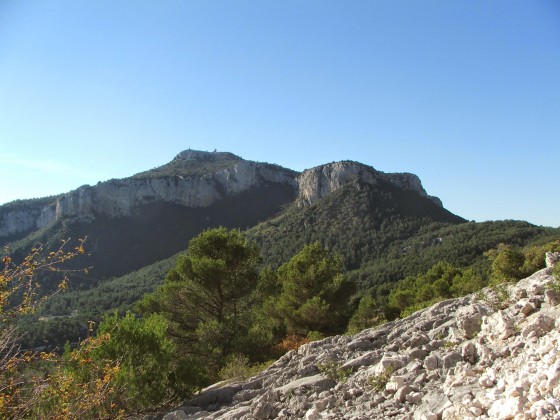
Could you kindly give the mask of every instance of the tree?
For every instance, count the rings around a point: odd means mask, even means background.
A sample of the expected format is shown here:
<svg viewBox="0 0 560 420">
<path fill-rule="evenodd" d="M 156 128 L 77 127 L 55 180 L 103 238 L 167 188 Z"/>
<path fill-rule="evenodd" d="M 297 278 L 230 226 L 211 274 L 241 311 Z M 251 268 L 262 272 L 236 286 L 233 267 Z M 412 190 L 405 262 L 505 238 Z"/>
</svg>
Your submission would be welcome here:
<svg viewBox="0 0 560 420">
<path fill-rule="evenodd" d="M 497 284 L 509 281 L 520 280 L 523 276 L 522 267 L 525 262 L 525 257 L 523 253 L 508 245 L 503 244 L 499 244 L 496 251 L 486 253 L 492 261 L 491 268 L 491 277 L 493 283 Z"/>
<path fill-rule="evenodd" d="M 153 408 L 173 398 L 173 386 L 170 366 L 174 356 L 174 347 L 172 342 L 166 337 L 167 323 L 161 315 L 154 314 L 144 318 L 137 318 L 132 312 L 128 312 L 121 318 L 117 313 L 104 317 L 97 331 L 97 336 L 109 335 L 109 339 L 105 341 L 91 352 L 91 357 L 96 361 L 111 360 L 119 360 L 120 368 L 115 378 L 117 388 L 124 390 L 121 396 L 121 406 L 131 411 Z"/>
<path fill-rule="evenodd" d="M 339 254 L 331 255 L 327 250 L 323 249 L 319 241 L 306 246 L 286 263 L 278 269 L 278 277 L 282 290 L 276 304 L 276 312 L 284 322 L 287 334 L 295 333 L 304 336 L 313 331 L 323 333 L 334 333 L 344 328 L 348 317 L 348 308 L 347 304 L 349 295 L 353 290 L 350 284 L 346 282 L 342 274 L 342 263 Z"/>
<path fill-rule="evenodd" d="M 350 334 L 355 334 L 367 328 L 370 328 L 381 324 L 386 321 L 384 313 L 380 309 L 379 305 L 370 293 L 367 293 L 361 298 L 357 308 L 353 314 L 349 322 L 347 332 Z"/>
<path fill-rule="evenodd" d="M 222 228 L 207 230 L 191 240 L 186 253 L 180 257 L 175 268 L 169 272 L 162 286 L 142 300 L 138 307 L 143 313 L 161 313 L 169 322 L 169 334 L 176 344 L 180 356 L 184 358 L 183 369 L 189 367 L 184 373 L 191 384 L 198 384 L 213 381 L 229 355 L 243 352 L 247 332 L 252 322 L 253 312 L 252 307 L 258 297 L 255 291 L 259 280 L 258 265 L 260 261 L 259 251 L 255 244 L 247 241 L 239 230 L 230 230 Z"/>
</svg>

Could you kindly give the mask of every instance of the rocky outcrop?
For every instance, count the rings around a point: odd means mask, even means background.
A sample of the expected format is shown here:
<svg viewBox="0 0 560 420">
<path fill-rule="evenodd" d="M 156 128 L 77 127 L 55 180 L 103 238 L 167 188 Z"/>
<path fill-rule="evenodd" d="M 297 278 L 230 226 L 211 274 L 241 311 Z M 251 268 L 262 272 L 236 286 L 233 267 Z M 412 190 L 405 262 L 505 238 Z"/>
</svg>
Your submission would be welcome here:
<svg viewBox="0 0 560 420">
<path fill-rule="evenodd" d="M 113 180 L 97 184 L 95 187 L 85 187 L 67 194 L 57 201 L 56 217 L 78 214 L 88 213 L 100 214 L 111 217 L 117 217 L 130 215 L 131 209 L 136 206 L 156 201 L 182 205 L 188 207 L 206 207 L 228 195 L 233 195 L 267 183 L 284 183 L 289 184 L 296 188 L 295 180 L 287 170 L 274 169 L 267 165 L 246 161 L 240 161 L 232 167 L 217 172 L 199 176 L 184 177 L 178 176 L 159 178 Z"/>
<path fill-rule="evenodd" d="M 3 206 L 5 211 L 0 211 L 0 238 L 16 234 L 30 232 L 48 225 L 62 218 L 71 217 L 91 219 L 97 215 L 112 217 L 128 217 L 135 207 L 154 202 L 162 202 L 191 207 L 207 207 L 224 197 L 237 194 L 259 186 L 275 183 L 289 184 L 298 194 L 296 202 L 301 206 L 313 204 L 350 182 L 360 182 L 373 185 L 384 184 L 414 192 L 431 200 L 441 207 L 441 201 L 436 197 L 428 196 L 417 176 L 409 173 L 383 173 L 363 164 L 347 161 L 324 165 L 307 170 L 297 177 L 295 172 L 278 166 L 244 160 L 230 153 L 187 150 L 177 155 L 173 161 L 166 165 L 128 178 L 101 182 L 94 186 L 83 186 L 73 191 L 53 198 L 51 202 L 37 206 L 30 200 L 31 205 Z"/>
<path fill-rule="evenodd" d="M 101 182 L 94 186 L 84 186 L 53 199 L 52 203 L 39 208 L 32 209 L 28 206 L 22 206 L 3 212 L 0 221 L 0 237 L 30 231 L 44 227 L 63 217 L 91 217 L 97 215 L 112 217 L 121 217 L 130 215 L 134 207 L 154 202 L 162 202 L 176 204 L 188 207 L 206 207 L 226 196 L 237 194 L 256 187 L 272 183 L 281 183 L 291 185 L 296 191 L 297 185 L 293 171 L 276 166 L 249 161 L 239 160 L 230 167 L 214 172 L 198 175 L 183 176 L 179 174 L 173 176 L 153 177 L 137 177 Z M 176 159 L 192 160 L 197 159 L 208 160 L 211 153 L 188 150 L 178 155 Z"/>
<path fill-rule="evenodd" d="M 340 188 L 344 185 L 350 182 L 362 182 L 372 185 L 376 185 L 380 183 L 387 183 L 401 189 L 413 191 L 423 197 L 431 198 L 440 208 L 443 203 L 436 197 L 428 196 L 422 185 L 420 180 L 416 175 L 408 173 L 385 173 L 378 171 L 371 167 L 356 162 L 344 161 L 319 166 L 311 169 L 306 170 L 298 177 L 299 189 L 299 194 L 297 200 L 298 205 L 303 206 L 310 205 Z"/>
<path fill-rule="evenodd" d="M 547 252 L 545 256 L 546 267 L 553 267 L 559 260 L 560 262 L 560 252 Z"/>
<path fill-rule="evenodd" d="M 559 419 L 560 412 L 560 305 L 546 298 L 553 280 L 549 269 L 544 269 L 514 285 L 503 286 L 461 298 L 440 302 L 405 319 L 394 321 L 352 336 L 337 336 L 310 343 L 286 354 L 266 370 L 249 380 L 215 387 L 173 411 L 158 417 L 166 419 L 377 419 L 385 418 L 406 419 Z M 208 392 L 207 403 L 201 404 Z"/>
<path fill-rule="evenodd" d="M 30 199 L 30 205 L 18 205 L 12 207 L 10 204 L 3 206 L 5 210 L 0 213 L 0 237 L 4 237 L 22 232 L 26 232 L 46 226 L 56 219 L 56 200 L 54 197 L 52 202 L 46 205 L 42 204 L 38 205 L 33 204 Z"/>
</svg>

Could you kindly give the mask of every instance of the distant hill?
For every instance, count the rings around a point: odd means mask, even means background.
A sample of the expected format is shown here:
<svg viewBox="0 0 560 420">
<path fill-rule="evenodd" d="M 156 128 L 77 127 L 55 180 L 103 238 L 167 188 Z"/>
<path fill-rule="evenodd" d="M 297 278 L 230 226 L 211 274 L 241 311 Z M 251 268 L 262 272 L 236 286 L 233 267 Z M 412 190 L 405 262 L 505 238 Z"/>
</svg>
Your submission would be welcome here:
<svg viewBox="0 0 560 420">
<path fill-rule="evenodd" d="M 65 194 L 45 199 L 20 201 L 0 206 L 0 245 L 8 245 L 21 256 L 36 243 L 54 244 L 63 238 L 88 238 L 87 246 L 91 256 L 86 264 L 93 266 L 92 276 L 103 279 L 122 275 L 170 256 L 184 249 L 190 239 L 205 229 L 220 226 L 245 229 L 276 214 L 285 205 L 293 201 L 297 193 L 296 172 L 275 165 L 246 161 L 230 153 L 204 152 L 188 150 L 180 154 L 168 164 L 124 179 L 101 182 L 94 186 L 84 186 Z"/>
<path fill-rule="evenodd" d="M 22 257 L 36 242 L 55 247 L 61 239 L 87 237 L 88 258 L 73 262 L 79 266 L 94 266 L 87 277 L 74 276 L 68 293 L 56 296 L 44 307 L 40 324 L 32 317 L 26 320 L 26 325 L 41 342 L 56 339 L 58 344 L 77 338 L 86 319 L 99 317 L 102 311 L 127 307 L 160 282 L 174 262 L 175 255 L 186 248 L 189 240 L 205 229 L 220 226 L 243 229 L 260 246 L 264 264 L 276 267 L 285 262 L 306 244 L 316 241 L 341 254 L 348 276 L 362 290 L 392 284 L 406 276 L 421 273 L 442 259 L 460 267 L 482 261 L 484 252 L 502 242 L 522 245 L 559 236 L 559 229 L 537 227 L 521 220 L 479 223 L 469 222 L 445 209 L 438 198 L 428 195 L 417 176 L 409 173 L 384 173 L 364 164 L 348 161 L 324 164 L 301 173 L 272 164 L 247 161 L 230 153 L 187 150 L 178 154 L 170 163 L 123 179 L 101 182 L 94 186 L 83 186 L 66 194 L 33 200 L 22 200 L 0 206 L 0 245 L 9 245 L 16 257 Z M 45 278 L 43 290 L 49 290 L 49 279 Z"/>
</svg>

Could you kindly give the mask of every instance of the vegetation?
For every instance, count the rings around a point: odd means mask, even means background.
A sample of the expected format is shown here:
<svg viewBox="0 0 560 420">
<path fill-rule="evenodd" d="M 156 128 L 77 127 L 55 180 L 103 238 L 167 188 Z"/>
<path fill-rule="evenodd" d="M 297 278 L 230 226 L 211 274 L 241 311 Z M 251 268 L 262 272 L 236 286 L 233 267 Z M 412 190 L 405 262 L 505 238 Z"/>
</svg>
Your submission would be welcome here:
<svg viewBox="0 0 560 420">
<path fill-rule="evenodd" d="M 483 254 L 504 242 L 517 249 L 532 244 L 543 244 L 559 236 L 559 230 L 534 226 L 525 222 L 505 221 L 499 222 L 469 223 L 438 206 L 431 200 L 383 183 L 374 186 L 355 182 L 348 184 L 311 206 L 298 207 L 294 204 L 280 210 L 294 199 L 293 188 L 276 184 L 226 198 L 205 209 L 189 209 L 171 204 L 153 203 L 136 208 L 132 217 L 119 219 L 105 218 L 98 215 L 93 219 L 71 219 L 60 221 L 14 243 L 13 255 L 23 257 L 37 241 L 49 246 L 66 236 L 79 237 L 87 234 L 95 248 L 87 262 L 80 260 L 73 262 L 75 267 L 87 265 L 94 266 L 88 276 L 74 275 L 67 292 L 52 299 L 35 315 L 30 315 L 19 321 L 22 329 L 30 331 L 23 345 L 27 348 L 42 347 L 61 349 L 66 341 L 75 343 L 87 336 L 87 321 L 92 320 L 98 323 L 102 315 L 116 310 L 121 314 L 132 309 L 136 301 L 162 283 L 166 272 L 175 265 L 177 253 L 183 251 L 188 241 L 206 229 L 218 226 L 243 229 L 250 227 L 246 235 L 259 246 L 262 258 L 261 269 L 267 265 L 274 274 L 268 277 L 269 286 L 280 288 L 279 279 L 273 280 L 276 269 L 287 262 L 306 245 L 318 242 L 323 248 L 339 255 L 346 284 L 358 290 L 348 303 L 350 311 L 356 308 L 361 297 L 368 294 L 383 317 L 396 315 L 386 312 L 389 294 L 397 281 L 424 273 L 441 260 L 461 269 L 471 267 L 476 278 L 484 278 L 491 269 L 491 262 Z M 264 321 L 250 328 L 265 348 L 285 333 L 266 329 L 283 329 L 279 324 Z M 475 287 L 465 274 L 463 285 L 455 284 L 452 293 L 464 293 Z M 42 293 L 56 290 L 56 279 L 42 276 Z M 266 312 L 255 315 L 262 318 L 273 315 Z M 203 167 L 213 162 L 199 162 Z"/>
<path fill-rule="evenodd" d="M 326 361 L 328 362 L 318 364 L 317 366 L 320 372 L 328 378 L 336 382 L 344 383 L 348 378 L 352 372 L 352 369 L 348 368 L 344 368 L 340 363 L 333 361 Z"/>
<path fill-rule="evenodd" d="M 224 368 L 227 358 L 237 354 L 244 354 L 244 349 L 250 346 L 245 342 L 252 319 L 252 308 L 259 298 L 255 291 L 259 280 L 258 267 L 260 259 L 256 245 L 247 241 L 238 230 L 227 231 L 224 227 L 212 230 L 206 231 L 191 241 L 186 254 L 180 256 L 175 268 L 169 272 L 163 285 L 152 294 L 146 296 L 138 305 L 141 312 L 162 314 L 170 323 L 169 332 L 177 347 L 177 354 L 181 359 L 181 365 L 191 367 L 190 378 L 184 378 L 186 384 L 190 387 L 211 382 L 217 379 L 217 373 Z"/>
<path fill-rule="evenodd" d="M 17 262 L 6 252 L 2 260 L 3 268 L 0 274 L 0 373 L 0 418 L 69 418 L 70 414 L 78 417 L 86 413 L 93 417 L 118 416 L 109 402 L 111 396 L 116 395 L 116 390 L 111 384 L 119 368 L 118 360 L 105 361 L 101 365 L 90 361 L 89 354 L 105 340 L 105 336 L 85 340 L 63 360 L 55 354 L 22 351 L 18 343 L 18 335 L 15 323 L 19 316 L 33 312 L 46 297 L 38 294 L 39 285 L 38 276 L 44 273 L 55 273 L 64 275 L 59 282 L 57 292 L 65 289 L 67 285 L 66 271 L 61 267 L 69 261 L 84 253 L 83 240 L 71 250 L 67 239 L 57 248 L 49 252 L 42 246 L 36 246 L 22 261 Z M 75 374 L 69 373 L 68 366 L 87 366 L 89 372 L 87 376 L 79 375 L 82 369 L 77 369 Z"/>
<path fill-rule="evenodd" d="M 348 325 L 347 332 L 349 334 L 355 334 L 367 328 L 371 328 L 382 324 L 386 322 L 386 317 L 384 312 L 377 301 L 373 297 L 371 293 L 367 292 L 360 300 L 358 305 L 351 318 Z"/>
<path fill-rule="evenodd" d="M 161 404 L 174 400 L 174 379 L 171 366 L 174 359 L 175 349 L 173 343 L 167 337 L 167 322 L 161 315 L 151 315 L 145 318 L 138 318 L 129 312 L 122 318 L 116 314 L 104 317 L 96 334 L 97 338 L 108 337 L 90 352 L 91 359 L 99 364 L 106 360 L 119 361 L 119 369 L 115 373 L 112 386 L 122 391 L 118 397 L 119 408 L 132 412 L 157 407 Z M 73 351 L 67 346 L 65 357 L 72 357 Z"/>
<path fill-rule="evenodd" d="M 516 248 L 509 245 L 500 244 L 495 248 L 485 253 L 489 262 L 486 270 L 481 270 L 479 265 L 475 265 L 464 268 L 457 268 L 448 263 L 442 262 L 437 263 L 426 272 L 415 276 L 410 276 L 397 283 L 396 287 L 389 293 L 385 310 L 386 315 L 390 318 L 397 316 L 406 316 L 417 310 L 424 308 L 438 301 L 453 297 L 457 297 L 482 290 L 486 286 L 493 285 L 491 302 L 499 309 L 509 297 L 504 283 L 520 280 L 536 271 L 545 267 L 544 256 L 546 252 L 556 252 L 560 247 L 560 241 L 556 240 L 542 245 L 535 245 L 522 248 Z"/>
<path fill-rule="evenodd" d="M 550 287 L 558 293 L 560 293 L 560 264 L 557 263 L 554 268 L 553 270 L 554 280 L 550 286 Z"/>
<path fill-rule="evenodd" d="M 22 348 L 32 348 L 63 349 L 66 342 L 75 344 L 89 336 L 88 326 L 90 321 L 99 324 L 103 315 L 111 313 L 116 310 L 121 314 L 133 309 L 134 305 L 147 293 L 152 292 L 156 286 L 162 283 L 167 272 L 175 265 L 178 255 L 174 256 L 131 273 L 105 282 L 98 282 L 96 286 L 84 290 L 75 284 L 75 276 L 65 292 L 52 296 L 34 313 L 19 318 L 18 325 L 20 330 L 28 332 L 21 340 Z"/>
<path fill-rule="evenodd" d="M 318 242 L 306 245 L 286 262 L 276 269 L 263 265 L 257 245 L 239 231 L 221 227 L 205 231 L 190 241 L 187 251 L 178 257 L 162 284 L 136 304 L 143 317 L 132 313 L 104 315 L 95 331 L 92 323 L 86 332 L 87 337 L 74 345 L 66 344 L 64 354 L 19 351 L 14 321 L 36 311 L 38 303 L 46 298 L 38 294 L 35 278 L 41 270 L 57 272 L 56 266 L 84 253 L 81 242 L 72 252 L 63 251 L 66 245 L 42 258 L 43 248 L 39 247 L 18 266 L 6 255 L 2 278 L 2 350 L 10 359 L 3 367 L 0 411 L 4 416 L 35 417 L 71 417 L 76 414 L 85 418 L 118 417 L 155 409 L 187 396 L 216 380 L 236 380 L 249 377 L 267 367 L 275 357 L 312 340 L 345 331 L 354 332 L 412 312 L 440 300 L 475 292 L 495 283 L 493 295 L 499 305 L 504 283 L 544 266 L 544 252 L 558 250 L 560 240 L 520 248 L 501 244 L 486 253 L 486 264 L 475 263 L 461 268 L 441 260 L 422 273 L 406 277 L 390 289 L 383 285 L 358 293 L 354 284 L 345 274 L 341 256 L 326 249 Z M 317 366 L 322 373 L 342 383 L 351 372 L 331 361 Z M 384 388 L 392 373 L 388 371 L 370 378 L 370 384 L 376 391 Z M 63 294 L 53 297 L 53 305 L 60 305 Z M 114 285 L 125 285 L 127 280 L 120 278 Z M 68 282 L 62 281 L 58 289 L 65 289 Z M 158 271 L 144 271 L 147 278 Z M 72 313 L 61 319 L 72 319 Z"/>
<path fill-rule="evenodd" d="M 356 332 L 411 313 L 438 301 L 475 292 L 488 294 L 499 307 L 507 297 L 507 285 L 543 267 L 545 251 L 560 251 L 560 231 L 514 221 L 476 223 L 464 221 L 426 198 L 381 182 L 375 186 L 353 181 L 312 206 L 298 207 L 296 203 L 279 210 L 294 199 L 291 187 L 273 186 L 230 197 L 204 210 L 154 203 L 138 208 L 130 219 L 65 220 L 17 241 L 11 255 L 4 258 L 4 270 L 0 277 L 0 398 L 0 417 L 64 418 L 68 417 L 113 418 L 154 410 L 184 398 L 214 381 L 244 379 L 266 368 L 279 355 L 332 334 Z M 135 177 L 171 177 L 169 182 L 232 166 L 240 158 L 219 153 L 204 164 L 179 159 L 163 167 Z M 87 276 L 81 272 L 86 254 L 81 243 L 74 249 L 66 252 L 67 242 L 50 253 L 46 251 L 68 234 L 79 235 L 91 230 L 95 250 L 86 264 L 95 266 Z M 340 383 L 351 373 L 332 361 L 317 366 L 320 371 Z M 369 378 L 373 389 L 384 389 L 391 371 Z M 60 281 L 60 264 L 73 271 L 73 282 Z M 32 246 L 44 238 L 45 247 Z"/>
<path fill-rule="evenodd" d="M 257 374 L 265 369 L 273 363 L 273 360 L 260 363 L 251 363 L 249 359 L 246 355 L 233 355 L 229 357 L 227 362 L 224 367 L 220 370 L 219 375 L 220 380 L 230 381 L 234 380 L 237 381 L 244 380 Z"/>
<path fill-rule="evenodd" d="M 380 392 L 384 391 L 387 384 L 391 377 L 393 373 L 393 368 L 387 368 L 381 373 L 377 375 L 373 375 L 368 378 L 368 383 L 375 391 Z"/>
<path fill-rule="evenodd" d="M 297 334 L 305 336 L 312 332 L 331 334 L 341 330 L 345 327 L 349 315 L 346 303 L 353 290 L 352 285 L 346 282 L 342 274 L 342 264 L 339 255 L 331 256 L 329 252 L 323 249 L 319 243 L 308 244 L 288 262 L 281 266 L 278 270 L 278 280 L 282 287 L 281 291 L 276 300 L 275 310 L 276 314 L 284 325 L 287 334 Z"/>
</svg>

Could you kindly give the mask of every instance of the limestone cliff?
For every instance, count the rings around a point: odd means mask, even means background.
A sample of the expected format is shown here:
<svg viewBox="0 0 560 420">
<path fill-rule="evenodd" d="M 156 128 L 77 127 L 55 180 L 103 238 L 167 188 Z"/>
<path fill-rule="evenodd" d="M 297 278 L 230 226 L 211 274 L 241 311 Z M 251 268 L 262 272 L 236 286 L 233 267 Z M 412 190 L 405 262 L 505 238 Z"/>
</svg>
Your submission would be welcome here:
<svg viewBox="0 0 560 420">
<path fill-rule="evenodd" d="M 423 197 L 429 198 L 442 208 L 442 204 L 439 198 L 428 196 L 422 185 L 420 180 L 416 175 L 409 173 L 386 173 L 378 171 L 369 166 L 350 161 L 344 161 L 340 162 L 332 163 L 305 170 L 298 178 L 299 188 L 299 194 L 297 200 L 298 205 L 303 206 L 310 205 L 322 198 L 342 187 L 344 184 L 352 182 L 361 182 L 373 185 L 381 183 L 387 183 L 402 189 L 414 191 Z"/>
<path fill-rule="evenodd" d="M 94 186 L 83 186 L 71 192 L 52 198 L 51 202 L 35 204 L 32 199 L 26 202 L 4 205 L 0 214 L 0 237 L 5 237 L 42 228 L 64 217 L 90 218 L 99 215 L 110 217 L 120 217 L 129 216 L 134 207 L 155 202 L 164 202 L 193 208 L 206 207 L 227 196 L 237 194 L 255 187 L 276 183 L 286 184 L 297 190 L 296 172 L 278 166 L 243 160 L 231 154 L 213 153 L 188 150 L 181 153 L 168 165 L 128 178 L 101 182 Z"/>
<path fill-rule="evenodd" d="M 86 185 L 70 192 L 50 199 L 32 200 L 0 206 L 0 239 L 20 234 L 25 234 L 49 225 L 62 218 L 70 217 L 88 220 L 100 215 L 112 218 L 129 216 L 135 207 L 157 202 L 175 204 L 191 208 L 205 208 L 225 197 L 235 195 L 255 187 L 273 184 L 284 184 L 293 188 L 294 194 L 299 191 L 297 204 L 303 206 L 312 204 L 350 182 L 362 182 L 374 185 L 383 183 L 414 192 L 423 197 L 428 197 L 441 207 L 441 200 L 428 196 L 417 176 L 409 173 L 383 173 L 369 166 L 349 161 L 328 164 L 309 169 L 298 176 L 297 172 L 274 165 L 248 161 L 230 153 L 187 150 L 180 153 L 168 164 L 135 175 L 129 178 L 105 181 L 93 186 Z"/>
</svg>

